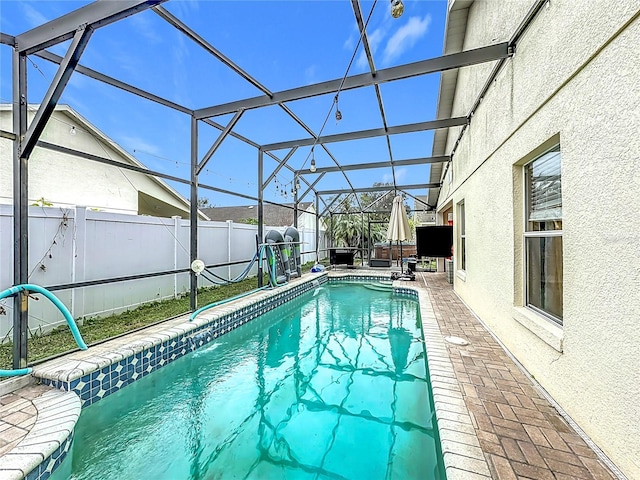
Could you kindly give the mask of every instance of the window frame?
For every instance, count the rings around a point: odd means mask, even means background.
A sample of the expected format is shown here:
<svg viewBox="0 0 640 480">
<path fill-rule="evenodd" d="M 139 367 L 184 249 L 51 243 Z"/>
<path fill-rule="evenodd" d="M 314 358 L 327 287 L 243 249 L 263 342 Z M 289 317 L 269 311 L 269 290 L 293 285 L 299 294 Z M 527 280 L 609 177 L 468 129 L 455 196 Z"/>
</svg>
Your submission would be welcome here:
<svg viewBox="0 0 640 480">
<path fill-rule="evenodd" d="M 457 210 L 458 240 L 457 250 L 461 253 L 454 252 L 455 258 L 460 258 L 460 262 L 458 266 L 458 270 L 466 271 L 467 262 L 466 255 L 466 214 L 465 201 L 464 199 L 457 203 Z"/>
<path fill-rule="evenodd" d="M 560 155 L 560 180 L 562 186 L 562 159 L 560 142 L 558 142 L 521 166 L 523 173 L 522 177 L 523 187 L 523 246 L 522 244 L 523 252 L 523 303 L 525 307 L 553 322 L 556 325 L 563 327 L 563 316 L 559 317 L 531 303 L 529 296 L 529 290 L 530 284 L 529 279 L 530 251 L 527 240 L 531 238 L 542 238 L 563 237 L 563 228 L 551 230 L 533 230 L 530 224 L 535 221 L 528 220 L 531 208 L 531 203 L 529 188 L 529 178 L 528 167 L 535 162 L 554 150 L 558 151 Z M 562 285 L 564 285 L 564 274 L 562 277 Z M 561 309 L 564 309 L 564 301 Z M 561 198 L 561 206 L 562 204 L 562 195 Z"/>
</svg>

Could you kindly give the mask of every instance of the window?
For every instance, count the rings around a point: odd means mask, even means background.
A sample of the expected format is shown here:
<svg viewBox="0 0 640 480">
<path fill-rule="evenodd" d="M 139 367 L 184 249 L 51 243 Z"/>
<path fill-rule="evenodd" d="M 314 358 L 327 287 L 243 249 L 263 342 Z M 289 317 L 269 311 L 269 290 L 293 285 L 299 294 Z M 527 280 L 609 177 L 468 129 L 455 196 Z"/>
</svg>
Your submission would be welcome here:
<svg viewBox="0 0 640 480">
<path fill-rule="evenodd" d="M 524 236 L 525 250 L 526 305 L 548 316 L 557 323 L 562 324 L 563 302 L 563 269 L 561 159 L 560 146 L 557 145 L 525 166 L 526 220 Z"/>
<path fill-rule="evenodd" d="M 458 204 L 458 217 L 459 239 L 459 246 L 458 244 L 460 262 L 458 265 L 458 269 L 462 270 L 466 270 L 466 241 L 465 218 L 465 206 L 464 201 Z"/>
</svg>

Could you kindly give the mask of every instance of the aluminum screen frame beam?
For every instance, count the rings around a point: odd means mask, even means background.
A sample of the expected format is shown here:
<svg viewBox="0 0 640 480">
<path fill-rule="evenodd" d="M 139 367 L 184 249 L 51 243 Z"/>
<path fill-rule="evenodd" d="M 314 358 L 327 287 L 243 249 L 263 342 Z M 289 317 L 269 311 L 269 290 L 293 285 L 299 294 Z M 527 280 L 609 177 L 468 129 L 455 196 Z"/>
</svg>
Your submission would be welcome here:
<svg viewBox="0 0 640 480">
<path fill-rule="evenodd" d="M 339 203 L 341 204 L 347 200 L 350 196 L 354 194 L 353 192 L 344 192 L 337 195 L 328 203 L 326 207 L 320 215 L 320 217 L 321 217 L 325 216 L 327 212 L 331 213 L 330 209 L 337 200 L 345 193 L 347 194 L 347 196 L 342 198 L 341 202 Z"/>
<path fill-rule="evenodd" d="M 257 249 L 259 252 L 260 246 L 264 238 L 264 190 L 263 186 L 264 168 L 264 153 L 261 148 L 258 152 L 257 179 L 258 187 L 258 207 L 257 218 L 258 222 L 257 229 Z M 258 277 L 258 288 L 262 288 L 264 283 L 263 276 L 263 263 L 260 255 L 259 257 L 257 277 Z"/>
<path fill-rule="evenodd" d="M 360 6 L 359 0 L 351 0 L 353 10 L 361 37 L 364 50 L 368 61 L 371 74 L 375 76 L 377 73 L 373 57 L 368 40 L 366 29 Z M 373 84 L 375 91 L 384 130 L 388 130 L 388 125 L 379 84 Z M 390 140 L 390 136 L 386 134 L 385 138 L 389 155 L 390 164 L 392 176 L 392 182 L 395 188 L 396 182 L 396 176 L 393 161 L 393 153 Z"/>
<path fill-rule="evenodd" d="M 302 202 L 305 196 L 311 191 L 313 191 L 316 196 L 317 192 L 314 188 L 317 183 L 324 177 L 325 173 L 321 173 L 311 184 L 307 183 L 309 186 L 305 192 L 301 195 L 299 197 L 299 202 Z M 306 182 L 306 181 L 303 177 L 299 177 L 303 179 L 302 180 Z"/>
<path fill-rule="evenodd" d="M 387 161 L 365 163 L 348 165 L 343 165 L 340 167 L 320 167 L 316 168 L 315 172 L 311 172 L 309 169 L 299 170 L 296 173 L 300 175 L 323 173 L 334 173 L 340 171 L 346 171 L 363 170 L 381 168 L 388 168 L 392 165 L 396 167 L 415 165 L 422 165 L 436 163 L 443 163 L 450 160 L 450 156 L 436 156 L 434 157 L 425 157 L 410 159 L 392 161 L 391 163 Z"/>
<path fill-rule="evenodd" d="M 181 32 L 241 77 L 270 98 L 274 95 L 269 89 L 223 54 L 210 43 L 183 22 L 161 6 L 155 6 L 152 10 L 168 23 Z M 283 104 L 279 104 L 280 108 L 315 139 L 317 136 L 313 130 L 307 125 L 287 106 Z M 323 144 L 322 148 L 338 167 L 340 164 L 329 150 Z M 345 175 L 346 182 L 351 185 L 350 179 Z M 277 161 L 281 161 L 276 157 L 265 152 Z M 200 120 L 207 120 L 207 118 L 197 118 Z M 244 111 L 244 109 L 239 109 L 235 112 Z M 212 123 L 206 122 L 212 125 Z"/>
<path fill-rule="evenodd" d="M 286 165 L 288 161 L 298 148 L 294 147 L 288 152 L 283 160 L 278 160 L 278 165 L 267 179 L 262 185 L 263 191 L 276 176 L 281 169 Z M 295 171 L 294 174 L 295 176 Z"/>
<path fill-rule="evenodd" d="M 86 28 L 95 29 L 108 25 L 133 14 L 150 8 L 167 0 L 120 0 L 118 1 L 100 1 L 94 2 L 16 36 L 16 44 L 20 53 L 31 54 L 67 40 L 73 37 L 80 26 L 86 25 Z"/>
<path fill-rule="evenodd" d="M 4 138 L 14 141 L 12 140 L 16 140 L 17 136 L 15 133 L 3 130 L 0 130 L 0 138 Z"/>
<path fill-rule="evenodd" d="M 440 183 L 430 183 L 426 184 L 422 184 L 400 185 L 396 186 L 395 190 L 401 191 L 408 190 L 427 189 L 440 187 Z M 359 193 L 366 192 L 371 192 L 388 191 L 392 189 L 387 185 L 385 186 L 378 186 L 355 188 L 355 192 Z M 330 195 L 337 194 L 354 193 L 350 190 L 346 189 L 336 189 L 334 190 L 325 190 L 317 192 L 318 195 Z"/>
<path fill-rule="evenodd" d="M 203 48 L 212 55 L 256 88 L 268 96 L 273 94 L 263 85 L 228 58 L 202 37 L 180 20 L 160 5 L 152 7 L 152 10 L 168 23 L 188 37 Z M 199 120 L 205 119 L 203 117 L 195 116 Z"/>
<path fill-rule="evenodd" d="M 414 199 L 414 201 L 416 201 L 424 205 L 425 206 L 430 208 L 430 211 L 435 211 L 435 207 L 411 194 L 407 192 L 404 192 L 406 195 Z M 411 211 L 422 211 L 424 210 L 420 210 L 414 209 Z"/>
<path fill-rule="evenodd" d="M 0 32 L 0 44 L 3 44 L 15 47 L 15 37 L 11 35 Z"/>
<path fill-rule="evenodd" d="M 313 145 L 370 138 L 381 136 L 418 132 L 465 125 L 468 123 L 468 118 L 465 116 L 429 121 L 390 127 L 387 129 L 381 128 L 350 132 L 349 133 L 337 134 L 320 137 L 316 140 L 312 138 L 301 139 L 269 144 L 261 146 L 265 150 L 277 150 L 289 148 L 296 146 L 309 146 Z"/>
<path fill-rule="evenodd" d="M 93 29 L 89 28 L 79 28 L 74 35 L 73 40 L 48 89 L 22 142 L 20 155 L 28 159 L 38 140 L 57 104 L 77 64 L 93 33 Z"/>
<path fill-rule="evenodd" d="M 147 175 L 165 179 L 190 186 L 190 180 L 156 171 L 130 164 L 126 164 L 107 158 L 102 157 L 43 141 L 39 141 L 37 144 L 38 147 L 82 158 L 104 164 Z M 259 198 L 205 184 L 199 183 L 198 187 L 204 189 L 209 190 L 228 195 L 255 201 Z M 281 205 L 277 203 L 265 200 L 265 203 L 276 205 Z"/>
<path fill-rule="evenodd" d="M 211 158 L 215 152 L 230 133 L 242 116 L 245 110 L 239 110 L 232 118 L 224 129 L 207 152 L 204 156 L 202 160 L 197 166 L 196 173 L 199 174 L 206 165 Z"/>
<path fill-rule="evenodd" d="M 75 67 L 75 72 L 86 76 L 146 99 L 173 109 L 192 116 L 193 110 L 181 105 L 121 81 L 86 67 L 79 64 Z M 36 56 L 54 63 L 59 64 L 62 62 L 63 58 L 53 53 L 46 50 L 42 50 L 34 54 Z"/>
<path fill-rule="evenodd" d="M 442 71 L 479 64 L 512 56 L 513 52 L 509 49 L 508 41 L 498 44 L 465 51 L 390 68 L 378 70 L 376 74 L 366 73 L 347 77 L 344 82 L 341 91 L 390 82 Z M 336 79 L 329 81 L 305 86 L 261 96 L 195 110 L 195 116 L 199 119 L 208 118 L 232 113 L 240 109 L 250 109 L 274 105 L 337 92 L 343 79 Z"/>
</svg>

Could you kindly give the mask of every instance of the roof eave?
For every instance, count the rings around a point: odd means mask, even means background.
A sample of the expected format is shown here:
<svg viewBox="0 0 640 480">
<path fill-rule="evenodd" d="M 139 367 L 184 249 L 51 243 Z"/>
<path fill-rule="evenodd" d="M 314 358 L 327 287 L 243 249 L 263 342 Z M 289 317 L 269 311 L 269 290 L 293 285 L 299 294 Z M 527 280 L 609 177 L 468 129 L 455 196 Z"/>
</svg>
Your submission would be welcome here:
<svg viewBox="0 0 640 480">
<path fill-rule="evenodd" d="M 449 0 L 445 29 L 445 34 L 443 54 L 450 54 L 463 51 L 469 9 L 474 0 Z M 457 83 L 458 69 L 442 72 L 440 80 L 437 108 L 437 119 L 447 118 L 451 116 Z M 443 128 L 435 131 L 432 152 L 432 156 L 441 156 L 446 155 L 446 147 L 449 128 Z M 443 170 L 443 163 L 436 163 L 431 165 L 429 183 L 441 183 Z M 430 188 L 428 195 L 428 203 L 436 206 L 441 188 Z"/>
</svg>

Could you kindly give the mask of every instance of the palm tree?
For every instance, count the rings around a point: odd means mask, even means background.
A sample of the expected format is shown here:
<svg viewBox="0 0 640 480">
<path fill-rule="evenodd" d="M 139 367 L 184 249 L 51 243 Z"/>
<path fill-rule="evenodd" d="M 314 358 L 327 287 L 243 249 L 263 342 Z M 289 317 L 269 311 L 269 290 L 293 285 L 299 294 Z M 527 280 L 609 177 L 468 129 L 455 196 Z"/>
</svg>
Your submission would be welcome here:
<svg viewBox="0 0 640 480">
<path fill-rule="evenodd" d="M 362 234 L 362 222 L 361 215 L 357 214 L 342 214 L 333 219 L 333 237 L 337 246 L 360 247 Z"/>
<path fill-rule="evenodd" d="M 380 183 L 374 183 L 374 186 L 389 186 L 390 191 L 363 193 L 359 195 L 359 203 L 363 206 L 369 206 L 378 212 L 369 214 L 363 218 L 353 200 L 341 202 L 340 209 L 342 213 L 334 214 L 328 230 L 329 235 L 333 238 L 335 247 L 352 247 L 367 250 L 377 242 L 385 242 L 390 214 L 385 212 L 390 212 L 394 196 L 392 184 Z M 355 211 L 359 213 L 350 213 Z"/>
</svg>

